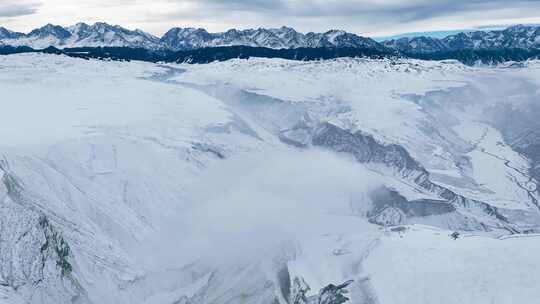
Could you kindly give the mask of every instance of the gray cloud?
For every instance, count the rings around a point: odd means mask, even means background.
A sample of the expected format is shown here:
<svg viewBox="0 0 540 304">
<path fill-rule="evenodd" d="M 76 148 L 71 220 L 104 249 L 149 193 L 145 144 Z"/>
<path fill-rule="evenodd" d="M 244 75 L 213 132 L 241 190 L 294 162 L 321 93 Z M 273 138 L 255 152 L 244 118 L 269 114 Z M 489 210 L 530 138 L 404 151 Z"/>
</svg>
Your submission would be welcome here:
<svg viewBox="0 0 540 304">
<path fill-rule="evenodd" d="M 15 17 L 27 15 L 35 14 L 40 4 L 34 1 L 20 1 L 4 0 L 0 0 L 0 17 Z"/>
<path fill-rule="evenodd" d="M 287 4 L 285 0 L 209 0 L 205 1 L 197 1 L 197 2 L 206 4 L 208 6 L 213 6 L 214 8 L 218 8 L 226 10 L 243 10 L 247 11 L 254 10 L 252 11 L 267 10 L 278 10 L 287 9 Z"/>
<path fill-rule="evenodd" d="M 0 17 L 17 17 L 5 19 L 4 26 L 9 26 L 17 30 L 29 30 L 34 27 L 50 22 L 68 25 L 81 21 L 93 22 L 102 21 L 145 30 L 160 35 L 172 27 L 204 27 L 211 31 L 221 31 L 233 28 L 292 26 L 301 31 L 324 31 L 332 28 L 342 29 L 364 35 L 372 35 L 385 36 L 414 31 L 445 31 L 497 24 L 506 25 L 516 23 L 540 23 L 540 0 L 336 0 L 81 0 L 70 2 L 63 0 L 41 0 L 43 8 L 38 12 L 37 0 L 0 0 Z"/>
<path fill-rule="evenodd" d="M 288 1 L 275 1 L 282 5 L 276 8 L 276 13 L 305 17 L 351 17 L 372 19 L 377 18 L 386 18 L 396 20 L 404 20 L 409 21 L 422 20 L 440 16 L 453 15 L 465 12 L 482 11 L 489 11 L 501 8 L 507 9 L 528 8 L 535 8 L 539 9 L 540 0 L 515 0 L 511 1 L 503 0 L 411 0 L 407 1 L 395 0 L 380 1 L 366 0 L 339 0 L 341 1 L 323 0 L 299 1 L 290 0 Z M 218 0 L 209 0 L 210 3 L 218 1 L 223 2 Z M 244 2 L 250 2 L 249 0 L 245 0 Z"/>
<path fill-rule="evenodd" d="M 235 12 L 241 12 L 260 17 L 259 22 L 281 22 L 291 20 L 285 24 L 305 24 L 309 26 L 316 24 L 333 23 L 331 24 L 342 23 L 342 27 L 353 28 L 363 27 L 370 28 L 376 28 L 384 24 L 397 26 L 401 23 L 421 22 L 443 17 L 464 16 L 462 15 L 486 13 L 482 18 L 521 18 L 525 16 L 536 17 L 540 11 L 540 0 L 410 0 L 406 1 L 402 0 L 168 0 L 173 3 L 193 3 L 199 8 L 195 11 L 178 10 L 169 12 L 168 17 L 172 19 L 179 18 L 195 19 L 199 21 L 217 21 L 234 25 L 242 22 L 238 15 L 230 16 Z"/>
</svg>

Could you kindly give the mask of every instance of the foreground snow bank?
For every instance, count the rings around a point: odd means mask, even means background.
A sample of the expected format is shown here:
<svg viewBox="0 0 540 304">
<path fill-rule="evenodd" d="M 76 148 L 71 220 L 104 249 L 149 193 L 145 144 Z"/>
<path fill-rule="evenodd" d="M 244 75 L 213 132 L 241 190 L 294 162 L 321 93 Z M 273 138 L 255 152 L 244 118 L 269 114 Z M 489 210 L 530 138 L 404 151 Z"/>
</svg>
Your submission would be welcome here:
<svg viewBox="0 0 540 304">
<path fill-rule="evenodd" d="M 471 303 L 485 304 L 498 303 L 511 303 L 536 304 L 540 295 L 538 276 L 540 265 L 537 254 L 540 249 L 540 236 L 525 236 L 502 240 L 472 235 L 464 235 L 454 241 L 450 236 L 452 232 L 423 226 L 411 226 L 403 233 L 388 233 L 382 237 L 378 245 L 371 253 L 365 264 L 366 270 L 370 275 L 381 304 L 432 303 L 448 304 Z"/>
</svg>

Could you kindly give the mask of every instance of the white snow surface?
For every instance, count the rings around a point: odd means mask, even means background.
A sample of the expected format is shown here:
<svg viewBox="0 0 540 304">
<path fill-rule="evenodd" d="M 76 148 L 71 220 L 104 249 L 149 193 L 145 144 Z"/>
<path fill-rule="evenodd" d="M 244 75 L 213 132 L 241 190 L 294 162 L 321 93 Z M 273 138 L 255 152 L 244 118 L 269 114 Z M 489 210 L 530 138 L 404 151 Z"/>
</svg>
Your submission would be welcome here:
<svg viewBox="0 0 540 304">
<path fill-rule="evenodd" d="M 537 287 L 537 275 L 540 270 L 540 265 L 532 252 L 538 250 L 539 237 L 521 237 L 502 240 L 473 235 L 466 235 L 454 241 L 448 236 L 453 232 L 419 226 L 412 226 L 402 234 L 386 234 L 371 253 L 365 264 L 366 270 L 371 276 L 372 282 L 381 303 L 396 304 L 420 303 L 418 304 L 437 303 L 445 304 L 454 303 L 516 303 L 531 304 L 536 303 L 540 293 Z"/>
<path fill-rule="evenodd" d="M 401 233 L 369 222 L 370 192 L 383 186 L 394 189 L 408 200 L 442 200 L 435 193 L 425 190 L 384 165 L 357 163 L 351 155 L 313 146 L 299 147 L 280 141 L 280 133 L 300 123 L 328 122 L 350 132 L 364 131 L 383 144 L 398 144 L 431 173 L 432 180 L 460 194 L 522 216 L 515 224 L 532 223 L 538 211 L 525 190 L 515 182 L 525 178 L 503 164 L 507 161 L 525 173 L 532 163 L 505 143 L 501 133 L 481 119 L 481 102 L 472 95 L 458 93 L 471 87 L 482 93 L 483 79 L 524 79 L 536 85 L 540 84 L 538 62 L 520 70 L 471 68 L 452 61 L 438 62 L 347 59 L 313 62 L 260 59 L 239 60 L 203 65 L 158 65 L 149 63 L 84 60 L 52 55 L 26 54 L 0 57 L 0 177 L 0 253 L 10 252 L 0 257 L 0 303 L 114 303 L 274 303 L 289 304 L 279 273 L 285 268 L 291 280 L 300 277 L 310 286 L 307 296 L 316 296 L 324 286 L 355 280 L 349 288 L 350 303 L 535 303 L 538 297 L 540 261 L 536 258 L 540 243 L 536 236 L 498 239 L 503 230 L 462 231 L 462 237 L 453 241 L 448 235 L 469 222 L 458 215 L 434 215 L 413 219 L 425 225 L 407 225 Z M 73 270 L 61 272 L 62 251 L 45 250 L 61 244 L 60 237 L 71 247 L 67 258 Z M 50 232 L 42 222 L 45 217 L 52 226 Z M 296 137 L 310 137 L 309 131 Z"/>
</svg>

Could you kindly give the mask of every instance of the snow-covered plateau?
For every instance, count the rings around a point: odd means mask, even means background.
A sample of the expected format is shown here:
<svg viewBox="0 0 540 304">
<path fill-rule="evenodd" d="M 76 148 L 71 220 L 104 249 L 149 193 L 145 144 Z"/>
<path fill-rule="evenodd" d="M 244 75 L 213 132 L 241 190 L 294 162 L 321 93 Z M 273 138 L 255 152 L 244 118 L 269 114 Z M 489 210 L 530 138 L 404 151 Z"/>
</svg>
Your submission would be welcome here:
<svg viewBox="0 0 540 304">
<path fill-rule="evenodd" d="M 468 67 L 454 61 L 346 59 L 308 62 L 267 59 L 236 60 L 200 65 L 84 60 L 55 55 L 23 54 L 0 57 L 0 303 L 199 304 L 363 304 L 464 304 L 535 304 L 540 298 L 540 208 L 538 186 L 540 175 L 540 104 L 540 62 L 492 67 Z"/>
</svg>

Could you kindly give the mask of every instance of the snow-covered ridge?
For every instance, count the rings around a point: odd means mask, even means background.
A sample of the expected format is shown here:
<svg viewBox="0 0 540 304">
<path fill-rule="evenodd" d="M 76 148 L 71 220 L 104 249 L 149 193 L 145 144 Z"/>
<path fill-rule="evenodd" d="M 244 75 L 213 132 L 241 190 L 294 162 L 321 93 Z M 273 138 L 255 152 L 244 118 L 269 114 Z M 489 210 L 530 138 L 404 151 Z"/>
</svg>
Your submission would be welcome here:
<svg viewBox="0 0 540 304">
<path fill-rule="evenodd" d="M 84 23 L 80 23 L 66 28 L 56 25 L 48 24 L 40 28 L 33 30 L 26 34 L 13 32 L 0 27 L 0 41 L 7 45 L 18 46 L 28 46 L 37 49 L 42 49 L 51 46 L 60 48 L 71 47 L 101 47 L 105 46 L 116 47 L 126 47 L 156 49 L 160 48 L 159 38 L 139 30 L 128 30 L 117 25 L 111 25 L 104 23 L 97 23 L 90 25 Z"/>
<path fill-rule="evenodd" d="M 441 39 L 423 36 L 410 38 L 405 37 L 400 39 L 382 42 L 387 47 L 411 54 L 416 53 L 425 53 L 444 52 L 468 49 L 496 50 L 505 48 L 508 49 L 540 49 L 540 26 L 532 26 L 516 25 L 503 30 L 466 32 L 448 36 Z"/>
<path fill-rule="evenodd" d="M 383 50 L 385 48 L 373 40 L 343 31 L 331 30 L 324 33 L 315 33 L 311 32 L 306 34 L 300 33 L 289 27 L 276 28 L 264 29 L 265 28 L 242 30 L 232 29 L 222 33 L 208 33 L 205 29 L 185 28 L 173 28 L 164 35 L 161 40 L 169 49 L 193 49 L 207 47 L 241 45 L 272 48 L 276 49 L 289 48 L 343 47 L 364 48 Z"/>
<path fill-rule="evenodd" d="M 540 27 L 519 25 L 510 27 L 504 30 L 471 32 L 452 35 L 442 39 L 421 36 L 380 42 L 341 30 L 330 30 L 323 33 L 301 33 L 290 27 L 247 29 L 243 30 L 233 29 L 218 33 L 211 33 L 202 28 L 184 28 L 176 27 L 169 30 L 160 38 L 140 30 L 129 30 L 118 25 L 111 25 L 101 22 L 91 25 L 80 23 L 67 27 L 49 24 L 25 34 L 16 32 L 0 27 L 0 45 L 27 46 L 37 49 L 53 46 L 58 48 L 79 47 L 120 47 L 143 48 L 151 50 L 190 50 L 208 47 L 233 46 L 241 46 L 262 47 L 276 49 L 311 48 L 364 48 L 382 51 L 397 51 L 409 54 L 424 54 L 462 50 L 487 50 L 510 49 L 535 50 L 540 48 Z"/>
<path fill-rule="evenodd" d="M 168 31 L 163 37 L 159 38 L 139 30 L 129 30 L 117 25 L 111 25 L 99 22 L 92 25 L 81 23 L 66 28 L 50 24 L 34 30 L 27 34 L 13 32 L 0 27 L 0 41 L 7 45 L 20 46 L 27 46 L 38 49 L 54 46 L 59 48 L 76 47 L 97 47 L 101 46 L 118 47 L 136 47 L 154 50 L 158 49 L 185 50 L 209 47 L 241 45 L 246 46 L 265 47 L 274 49 L 308 47 L 342 47 L 367 48 L 381 50 L 386 49 L 374 40 L 343 31 L 331 30 L 324 33 L 300 33 L 293 29 L 286 27 L 266 29 L 265 28 L 241 30 L 232 29 L 222 33 L 210 33 L 203 29 L 187 28 L 174 28 Z"/>
</svg>

